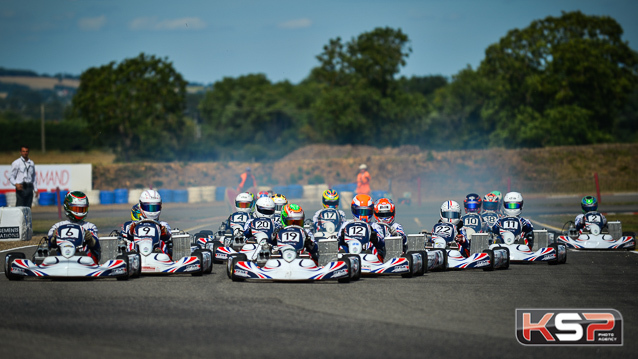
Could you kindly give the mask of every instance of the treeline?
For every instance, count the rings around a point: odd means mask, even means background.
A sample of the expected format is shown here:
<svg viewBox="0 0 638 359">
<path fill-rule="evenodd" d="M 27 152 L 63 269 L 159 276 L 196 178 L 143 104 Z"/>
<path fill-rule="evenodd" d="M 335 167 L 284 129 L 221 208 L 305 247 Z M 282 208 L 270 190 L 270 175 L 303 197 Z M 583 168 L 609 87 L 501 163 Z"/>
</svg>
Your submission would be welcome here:
<svg viewBox="0 0 638 359">
<path fill-rule="evenodd" d="M 83 135 L 89 145 L 110 148 L 123 160 L 211 160 L 242 159 L 266 160 L 276 158 L 308 143 L 363 144 L 382 147 L 410 144 L 433 149 L 472 149 L 494 147 L 531 147 L 635 141 L 638 130 L 638 55 L 622 38 L 623 30 L 613 18 L 572 12 L 535 21 L 525 28 L 512 30 L 486 50 L 486 56 L 477 69 L 467 67 L 450 79 L 440 76 L 398 77 L 401 67 L 407 63 L 411 50 L 408 36 L 399 29 L 377 28 L 344 42 L 341 38 L 330 39 L 317 57 L 318 64 L 301 83 L 272 82 L 263 74 L 254 74 L 221 80 L 204 94 L 186 94 L 185 81 L 168 60 L 144 54 L 134 58 L 88 70 L 81 75 L 81 84 L 63 121 L 87 129 Z"/>
</svg>

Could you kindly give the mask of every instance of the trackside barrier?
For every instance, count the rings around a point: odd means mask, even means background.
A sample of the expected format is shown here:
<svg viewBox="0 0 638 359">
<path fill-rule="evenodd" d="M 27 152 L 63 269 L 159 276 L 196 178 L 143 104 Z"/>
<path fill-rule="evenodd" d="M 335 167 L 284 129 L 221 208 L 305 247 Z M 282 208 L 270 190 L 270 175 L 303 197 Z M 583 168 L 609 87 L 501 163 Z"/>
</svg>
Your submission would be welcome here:
<svg viewBox="0 0 638 359">
<path fill-rule="evenodd" d="M 89 202 L 89 205 L 95 204 L 99 204 L 101 202 L 99 201 L 100 195 L 100 191 L 98 190 L 88 190 L 90 191 L 86 191 L 85 193 Z"/>
<path fill-rule="evenodd" d="M 201 187 L 189 187 L 188 189 L 187 187 L 188 197 L 188 203 L 194 203 L 203 202 L 202 194 L 202 190 Z"/>
<path fill-rule="evenodd" d="M 115 259 L 118 254 L 117 248 L 118 242 L 119 237 L 115 236 L 109 236 L 105 237 L 99 237 L 100 246 L 102 251 L 100 262 L 100 264 L 104 264 L 106 261 Z"/>
<path fill-rule="evenodd" d="M 16 193 L 14 192 L 5 192 L 7 205 L 9 207 L 15 207 L 16 201 Z M 33 202 L 34 204 L 38 202 L 34 198 Z"/>
<path fill-rule="evenodd" d="M 319 253 L 319 259 L 318 261 L 320 266 L 324 266 L 328 263 L 337 259 L 338 247 L 338 243 L 337 239 L 321 239 L 318 241 Z"/>
<path fill-rule="evenodd" d="M 4 207 L 0 208 L 0 241 L 17 241 L 21 240 L 23 241 L 30 240 L 32 236 L 32 220 L 31 207 Z"/>
<path fill-rule="evenodd" d="M 622 237 L 622 231 L 621 222 L 619 221 L 609 221 L 607 225 L 609 233 L 614 239 L 618 239 Z"/>
<path fill-rule="evenodd" d="M 216 201 L 216 186 L 204 186 L 199 188 L 201 188 L 201 197 L 203 202 L 212 202 Z M 222 201 L 223 199 L 223 194 L 222 196 Z"/>
<path fill-rule="evenodd" d="M 344 191 L 339 193 L 340 197 L 341 204 L 341 208 L 350 208 L 353 196 L 353 192 Z"/>
<path fill-rule="evenodd" d="M 145 189 L 130 189 L 128 195 L 128 203 L 131 204 L 135 204 L 139 202 L 139 198 L 144 190 Z"/>
</svg>

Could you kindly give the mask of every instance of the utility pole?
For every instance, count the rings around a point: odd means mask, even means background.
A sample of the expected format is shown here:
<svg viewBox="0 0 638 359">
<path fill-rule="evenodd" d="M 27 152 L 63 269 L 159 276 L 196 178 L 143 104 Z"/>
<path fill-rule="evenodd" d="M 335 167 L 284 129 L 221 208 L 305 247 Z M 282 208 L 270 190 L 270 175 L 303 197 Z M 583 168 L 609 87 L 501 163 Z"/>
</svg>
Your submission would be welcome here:
<svg viewBox="0 0 638 359">
<path fill-rule="evenodd" d="M 42 152 L 44 153 L 46 152 L 45 141 L 45 113 L 44 104 L 41 104 L 41 144 Z"/>
</svg>

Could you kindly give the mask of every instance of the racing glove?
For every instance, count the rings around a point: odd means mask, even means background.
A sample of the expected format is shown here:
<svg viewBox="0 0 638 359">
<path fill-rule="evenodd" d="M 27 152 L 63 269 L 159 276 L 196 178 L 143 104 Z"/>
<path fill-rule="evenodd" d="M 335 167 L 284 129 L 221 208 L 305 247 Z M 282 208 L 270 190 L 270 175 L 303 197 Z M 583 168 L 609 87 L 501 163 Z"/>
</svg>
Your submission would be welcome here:
<svg viewBox="0 0 638 359">
<path fill-rule="evenodd" d="M 455 238 L 455 241 L 460 244 L 465 243 L 466 239 L 465 238 L 462 234 L 458 234 Z"/>
<path fill-rule="evenodd" d="M 49 244 L 50 248 L 56 248 L 57 246 L 57 236 L 58 235 L 54 234 L 49 238 Z"/>
<path fill-rule="evenodd" d="M 92 232 L 88 230 L 86 230 L 84 234 L 84 240 L 88 247 L 91 248 L 95 247 L 96 243 L 95 239 Z"/>
</svg>

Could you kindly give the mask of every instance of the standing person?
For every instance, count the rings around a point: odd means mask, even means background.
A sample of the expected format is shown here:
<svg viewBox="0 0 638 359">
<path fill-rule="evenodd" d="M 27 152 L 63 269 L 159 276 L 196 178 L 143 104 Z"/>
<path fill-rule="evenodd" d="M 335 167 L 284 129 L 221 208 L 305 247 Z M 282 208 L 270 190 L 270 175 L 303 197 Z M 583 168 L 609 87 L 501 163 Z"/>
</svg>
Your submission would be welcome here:
<svg viewBox="0 0 638 359">
<path fill-rule="evenodd" d="M 359 167 L 359 172 L 357 176 L 357 183 L 356 194 L 362 194 L 371 195 L 370 185 L 369 185 L 371 178 L 370 174 L 367 170 L 367 165 L 362 163 Z"/>
<path fill-rule="evenodd" d="M 10 183 L 16 187 L 16 206 L 22 206 L 31 207 L 35 191 L 36 199 L 38 195 L 37 191 L 36 174 L 34 162 L 29 157 L 29 147 L 25 146 L 21 146 L 21 157 L 16 160 L 12 163 L 11 170 Z"/>
<path fill-rule="evenodd" d="M 236 190 L 238 193 L 245 192 L 249 191 L 254 193 L 257 187 L 257 183 L 254 176 L 251 172 L 251 167 L 246 167 L 245 172 L 240 175 L 240 182 Z"/>
</svg>

